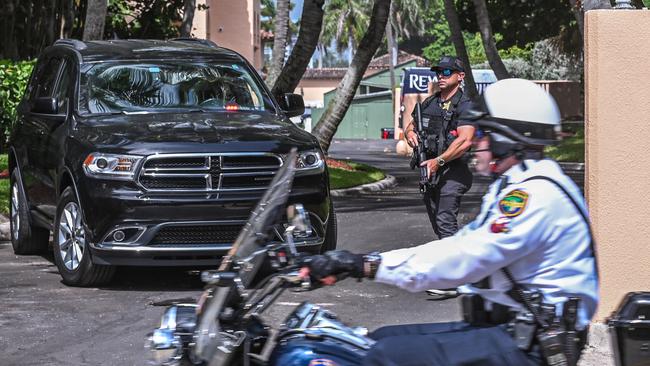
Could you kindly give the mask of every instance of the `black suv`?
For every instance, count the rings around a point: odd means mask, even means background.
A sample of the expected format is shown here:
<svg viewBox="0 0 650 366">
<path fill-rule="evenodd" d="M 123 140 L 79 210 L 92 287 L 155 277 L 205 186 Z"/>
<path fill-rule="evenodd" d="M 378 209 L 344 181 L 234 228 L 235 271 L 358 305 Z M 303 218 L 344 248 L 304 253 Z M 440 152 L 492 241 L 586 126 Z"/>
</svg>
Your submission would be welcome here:
<svg viewBox="0 0 650 366">
<path fill-rule="evenodd" d="M 14 251 L 18 254 L 33 253 L 47 248 L 49 232 L 53 231 L 53 248 L 55 261 L 65 284 L 81 286 L 95 285 L 109 281 L 118 265 L 176 266 L 216 265 L 231 246 L 256 203 L 291 149 L 297 147 L 299 158 L 290 201 L 304 204 L 313 225 L 312 234 L 298 240 L 300 250 L 315 252 L 332 249 L 336 247 L 336 221 L 329 193 L 328 173 L 323 154 L 315 137 L 292 124 L 288 117 L 301 115 L 305 109 L 300 95 L 286 94 L 276 102 L 253 67 L 240 55 L 206 40 L 178 39 L 169 41 L 135 40 L 91 41 L 59 40 L 40 56 L 18 111 L 18 118 L 10 140 L 9 163 L 11 174 L 11 232 Z"/>
</svg>

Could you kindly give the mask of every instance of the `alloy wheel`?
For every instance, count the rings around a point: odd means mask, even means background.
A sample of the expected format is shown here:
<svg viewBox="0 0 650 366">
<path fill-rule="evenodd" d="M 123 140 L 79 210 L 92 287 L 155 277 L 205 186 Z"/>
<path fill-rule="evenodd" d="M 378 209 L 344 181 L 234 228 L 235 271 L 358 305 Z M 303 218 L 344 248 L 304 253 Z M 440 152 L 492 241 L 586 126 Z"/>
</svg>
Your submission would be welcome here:
<svg viewBox="0 0 650 366">
<path fill-rule="evenodd" d="M 18 240 L 19 233 L 20 227 L 21 221 L 20 223 L 19 204 L 19 195 L 18 184 L 14 183 L 12 186 L 11 199 L 11 209 L 10 216 L 12 227 L 12 235 L 14 240 Z"/>
<path fill-rule="evenodd" d="M 63 209 L 58 225 L 57 243 L 60 252 L 60 256 L 66 268 L 72 271 L 76 270 L 84 256 L 86 243 L 85 238 L 85 233 L 81 218 L 81 213 L 78 205 L 74 202 L 69 202 Z"/>
</svg>

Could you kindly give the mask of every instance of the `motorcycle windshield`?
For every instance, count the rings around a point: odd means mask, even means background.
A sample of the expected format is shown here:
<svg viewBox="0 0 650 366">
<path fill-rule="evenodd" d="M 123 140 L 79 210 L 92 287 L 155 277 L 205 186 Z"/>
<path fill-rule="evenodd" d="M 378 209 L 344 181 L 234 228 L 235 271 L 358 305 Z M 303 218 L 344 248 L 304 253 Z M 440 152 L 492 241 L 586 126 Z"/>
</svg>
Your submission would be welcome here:
<svg viewBox="0 0 650 366">
<path fill-rule="evenodd" d="M 262 246 L 270 241 L 274 225 L 280 222 L 283 216 L 291 189 L 295 173 L 295 169 L 297 153 L 295 147 L 288 155 L 274 177 L 265 193 L 252 212 L 248 220 L 239 234 L 228 254 L 223 260 L 220 270 L 229 270 L 235 258 L 241 259 L 249 257 L 255 252 L 260 250 Z"/>
</svg>

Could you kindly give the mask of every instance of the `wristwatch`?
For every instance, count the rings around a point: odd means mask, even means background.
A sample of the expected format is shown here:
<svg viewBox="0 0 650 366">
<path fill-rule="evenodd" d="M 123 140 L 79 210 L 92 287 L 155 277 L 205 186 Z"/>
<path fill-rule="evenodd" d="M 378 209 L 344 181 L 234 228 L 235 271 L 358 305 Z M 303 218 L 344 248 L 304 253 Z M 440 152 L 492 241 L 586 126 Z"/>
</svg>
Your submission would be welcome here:
<svg viewBox="0 0 650 366">
<path fill-rule="evenodd" d="M 382 260 L 381 256 L 379 252 L 373 252 L 367 254 L 363 256 L 363 268 L 364 276 L 370 279 L 374 279 Z"/>
<path fill-rule="evenodd" d="M 436 157 L 435 159 L 439 167 L 445 166 L 446 162 L 444 159 L 440 157 Z"/>
</svg>

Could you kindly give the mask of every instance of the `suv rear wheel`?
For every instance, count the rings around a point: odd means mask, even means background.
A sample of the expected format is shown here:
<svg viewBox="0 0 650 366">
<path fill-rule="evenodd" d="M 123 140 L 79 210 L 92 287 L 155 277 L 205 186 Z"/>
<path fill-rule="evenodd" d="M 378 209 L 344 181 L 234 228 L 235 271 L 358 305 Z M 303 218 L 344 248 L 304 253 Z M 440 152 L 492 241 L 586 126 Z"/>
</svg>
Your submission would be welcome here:
<svg viewBox="0 0 650 366">
<path fill-rule="evenodd" d="M 49 238 L 49 230 L 31 225 L 28 205 L 21 181 L 18 172 L 17 168 L 12 171 L 10 179 L 11 192 L 10 195 L 11 200 L 10 207 L 10 220 L 11 240 L 13 248 L 15 254 L 35 254 L 46 250 Z"/>
<path fill-rule="evenodd" d="M 86 238 L 82 211 L 73 189 L 69 187 L 64 190 L 57 206 L 54 235 L 54 256 L 56 264 L 65 284 L 75 286 L 93 286 L 109 282 L 115 271 L 115 267 L 93 264 L 90 255 L 89 245 Z"/>
</svg>

